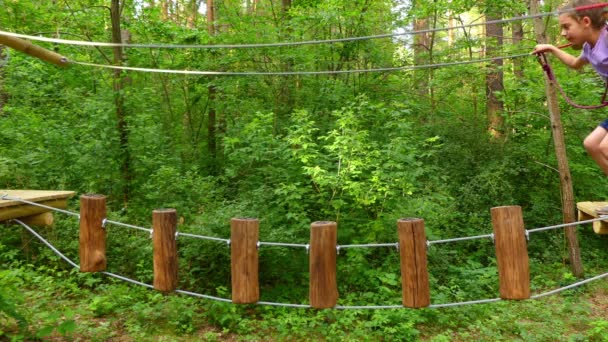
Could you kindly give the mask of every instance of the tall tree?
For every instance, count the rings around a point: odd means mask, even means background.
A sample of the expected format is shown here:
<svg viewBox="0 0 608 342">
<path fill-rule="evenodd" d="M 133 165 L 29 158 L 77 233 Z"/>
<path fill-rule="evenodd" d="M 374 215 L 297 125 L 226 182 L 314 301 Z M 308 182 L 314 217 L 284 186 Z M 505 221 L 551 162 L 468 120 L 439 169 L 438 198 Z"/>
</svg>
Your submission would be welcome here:
<svg viewBox="0 0 608 342">
<path fill-rule="evenodd" d="M 414 35 L 414 41 L 413 39 L 414 61 L 415 65 L 427 64 L 429 55 L 431 41 L 429 33 L 425 32 Z M 429 69 L 422 69 L 416 73 L 416 78 L 417 90 L 420 96 L 425 97 L 429 96 Z M 415 19 L 414 24 L 414 31 L 424 31 L 429 29 L 429 19 L 426 17 L 420 17 Z M 419 0 L 417 1 L 413 1 L 412 7 L 420 13 L 424 13 L 423 9 L 421 8 L 424 4 Z"/>
<path fill-rule="evenodd" d="M 561 115 L 558 103 L 557 93 L 555 85 L 545 76 L 545 87 L 554 145 L 558 167 L 560 182 L 560 188 L 562 197 L 562 212 L 564 223 L 571 223 L 576 220 L 573 187 L 566 150 L 563 126 L 561 120 Z M 569 259 L 573 275 L 577 277 L 583 277 L 584 273 L 576 231 L 576 227 L 564 227 L 568 247 Z M 547 43 L 546 33 L 544 22 L 540 17 L 534 20 L 534 30 L 537 43 Z M 539 13 L 539 0 L 530 0 L 530 11 L 532 15 Z"/>
<path fill-rule="evenodd" d="M 124 199 L 125 203 L 129 201 L 131 176 L 130 165 L 129 142 L 128 132 L 129 132 L 124 104 L 124 100 L 123 89 L 125 85 L 122 71 L 118 69 L 113 71 L 113 82 L 114 100 L 119 136 L 121 156 L 121 168 L 124 185 Z M 112 0 L 110 9 L 111 19 L 112 43 L 117 44 L 122 44 L 121 17 L 121 12 L 122 8 L 120 0 Z M 113 48 L 113 63 L 118 66 L 122 65 L 124 57 L 122 47 L 118 45 Z"/>
<path fill-rule="evenodd" d="M 212 160 L 216 160 L 217 155 L 216 125 L 217 126 L 215 99 L 216 101 L 216 88 L 211 82 L 208 88 L 208 121 L 207 125 L 208 141 L 208 151 Z M 216 33 L 215 23 L 216 19 L 214 0 L 207 0 L 207 28 L 210 36 L 214 36 Z"/>
<path fill-rule="evenodd" d="M 8 50 L 5 46 L 1 45 L 0 46 L 0 116 L 3 112 L 3 109 L 6 102 L 7 102 L 8 96 L 4 90 L 3 84 L 4 82 L 5 75 L 5 71 L 4 67 L 7 62 L 8 64 Z"/>
<path fill-rule="evenodd" d="M 500 136 L 503 125 L 503 119 L 502 114 L 504 107 L 504 103 L 498 98 L 497 94 L 504 91 L 503 76 L 503 63 L 502 59 L 495 59 L 488 65 L 488 69 L 485 80 L 486 86 L 486 112 L 489 123 L 488 131 L 494 136 Z M 488 1 L 486 5 L 486 23 L 485 27 L 486 33 L 486 56 L 491 58 L 499 56 L 502 49 L 503 41 L 503 28 L 501 23 L 493 23 L 493 21 L 500 20 L 502 16 L 499 2 Z"/>
</svg>

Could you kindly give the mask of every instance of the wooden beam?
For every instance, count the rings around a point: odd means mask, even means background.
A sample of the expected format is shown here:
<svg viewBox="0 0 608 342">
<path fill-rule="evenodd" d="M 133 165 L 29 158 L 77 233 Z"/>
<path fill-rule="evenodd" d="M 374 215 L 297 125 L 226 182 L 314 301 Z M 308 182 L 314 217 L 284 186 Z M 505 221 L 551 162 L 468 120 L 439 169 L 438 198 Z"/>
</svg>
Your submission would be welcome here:
<svg viewBox="0 0 608 342">
<path fill-rule="evenodd" d="M 38 214 L 21 218 L 20 220 L 24 223 L 30 226 L 46 227 L 50 227 L 53 225 L 54 221 L 54 217 L 52 212 L 46 212 Z"/>
<path fill-rule="evenodd" d="M 10 36 L 0 34 L 0 44 L 7 46 L 21 52 L 28 54 L 32 56 L 40 59 L 57 65 L 62 67 L 66 67 L 69 63 L 67 58 L 58 54 L 54 52 L 32 44 L 31 42 L 18 38 Z"/>
</svg>

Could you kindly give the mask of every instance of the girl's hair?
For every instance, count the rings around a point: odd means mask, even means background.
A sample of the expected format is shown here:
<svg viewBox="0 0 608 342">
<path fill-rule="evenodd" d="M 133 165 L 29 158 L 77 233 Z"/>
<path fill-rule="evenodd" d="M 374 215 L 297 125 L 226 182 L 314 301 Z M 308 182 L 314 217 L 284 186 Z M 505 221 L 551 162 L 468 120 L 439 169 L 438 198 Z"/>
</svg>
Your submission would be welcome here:
<svg viewBox="0 0 608 342">
<path fill-rule="evenodd" d="M 601 29 L 606 23 L 606 18 L 604 13 L 605 7 L 599 7 L 590 9 L 582 10 L 576 10 L 577 7 L 584 6 L 594 5 L 603 3 L 603 1 L 593 0 L 570 0 L 566 5 L 561 8 L 562 11 L 566 11 L 565 15 L 566 14 L 579 22 L 584 16 L 590 18 L 592 27 L 596 29 Z"/>
</svg>

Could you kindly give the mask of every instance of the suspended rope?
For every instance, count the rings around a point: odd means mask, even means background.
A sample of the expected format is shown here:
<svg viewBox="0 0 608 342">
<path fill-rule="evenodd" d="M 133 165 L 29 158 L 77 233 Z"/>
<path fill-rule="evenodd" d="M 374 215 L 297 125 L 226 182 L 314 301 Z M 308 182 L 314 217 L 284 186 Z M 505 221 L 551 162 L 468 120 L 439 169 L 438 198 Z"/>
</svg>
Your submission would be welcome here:
<svg viewBox="0 0 608 342">
<path fill-rule="evenodd" d="M 608 273 L 604 273 L 566 286 L 531 296 L 530 299 L 532 300 L 559 293 L 566 290 L 578 287 L 583 285 L 603 278 L 608 277 Z M 37 238 L 65 261 L 76 269 L 81 269 L 76 263 L 68 258 L 33 229 L 18 219 L 13 219 L 13 221 L 19 224 Z M 347 305 L 336 305 L 332 309 L 343 310 L 360 310 L 365 309 L 369 310 L 384 309 L 402 309 L 407 308 L 402 305 L 356 305 L 351 306 Z M 504 300 L 499 298 L 476 300 L 450 303 L 434 304 L 430 304 L 427 308 L 440 308 L 491 303 Z M 207 295 L 178 289 L 174 292 L 181 294 L 227 303 L 232 303 L 231 298 L 225 298 Z M 154 289 L 153 285 L 148 284 L 109 272 L 101 271 L 102 274 L 143 287 Z M 297 308 L 311 308 L 311 305 L 305 304 L 275 303 L 277 302 L 258 301 L 254 304 L 261 305 Z"/>
<path fill-rule="evenodd" d="M 369 69 L 341 70 L 311 71 L 268 72 L 259 72 L 251 71 L 235 72 L 184 70 L 143 68 L 123 66 L 109 65 L 91 63 L 75 61 L 70 61 L 74 64 L 91 67 L 130 71 L 171 74 L 194 75 L 238 76 L 277 76 L 310 75 L 338 74 L 359 73 L 384 72 L 404 71 L 422 69 L 436 68 L 480 63 L 525 57 L 529 57 L 529 53 L 489 58 L 471 60 L 420 65 L 413 65 L 397 67 L 393 67 Z"/>
<path fill-rule="evenodd" d="M 546 74 L 547 78 L 558 90 L 567 103 L 576 108 L 583 109 L 596 109 L 608 106 L 608 101 L 606 100 L 608 93 L 608 81 L 604 80 L 605 84 L 604 92 L 598 105 L 583 105 L 575 103 L 565 92 L 557 80 L 552 69 L 544 52 L 538 52 L 536 54 L 538 61 Z M 557 48 L 564 48 L 569 46 L 572 44 L 566 44 Z"/>
<path fill-rule="evenodd" d="M 328 44 L 395 37 L 402 36 L 417 35 L 444 31 L 457 30 L 494 24 L 499 24 L 557 15 L 564 13 L 573 11 L 607 7 L 608 3 L 600 3 L 591 5 L 577 7 L 573 9 L 569 9 L 542 13 L 530 15 L 516 16 L 503 19 L 491 20 L 478 23 L 464 24 L 455 26 L 418 30 L 414 30 L 385 34 L 343 38 L 322 40 L 314 40 L 294 42 L 263 43 L 247 44 L 220 44 L 216 45 L 186 44 L 136 44 L 114 43 L 88 41 L 70 40 L 44 37 L 21 34 L 4 31 L 0 31 L 0 35 L 10 36 L 14 37 L 60 44 L 84 46 L 107 47 L 142 48 L 167 49 L 231 49 L 254 48 L 280 47 L 321 44 Z"/>
</svg>

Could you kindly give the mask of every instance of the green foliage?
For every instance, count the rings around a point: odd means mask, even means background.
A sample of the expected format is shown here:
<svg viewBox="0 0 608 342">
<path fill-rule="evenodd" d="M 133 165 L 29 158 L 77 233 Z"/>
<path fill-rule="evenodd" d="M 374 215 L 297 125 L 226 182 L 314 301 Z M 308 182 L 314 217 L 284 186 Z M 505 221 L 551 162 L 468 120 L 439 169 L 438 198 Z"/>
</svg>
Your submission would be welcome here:
<svg viewBox="0 0 608 342">
<path fill-rule="evenodd" d="M 560 190 L 545 101 L 543 72 L 532 58 L 504 62 L 504 90 L 497 94 L 504 104 L 502 137 L 490 137 L 485 109 L 486 75 L 478 64 L 411 72 L 372 72 L 277 76 L 192 76 L 124 71 L 121 92 L 114 92 L 114 74 L 102 69 L 74 65 L 63 70 L 21 53 L 10 51 L 9 63 L 0 68 L 0 188 L 66 189 L 108 195 L 108 218 L 149 227 L 151 209 L 176 207 L 180 220 L 178 231 L 229 238 L 231 217 L 259 217 L 261 224 L 260 241 L 307 243 L 310 223 L 321 219 L 339 222 L 338 244 L 396 241 L 395 222 L 400 217 L 423 217 L 428 240 L 491 233 L 489 207 L 512 204 L 522 206 L 527 228 L 561 222 Z M 178 340 L 186 334 L 197 340 L 416 340 L 551 340 L 557 337 L 603 340 L 606 334 L 606 321 L 586 317 L 589 309 L 576 309 L 574 304 L 586 291 L 571 291 L 541 305 L 524 303 L 488 305 L 442 310 L 338 311 L 271 308 L 201 301 L 115 284 L 104 277 L 70 270 L 56 255 L 38 242 L 24 244 L 19 235 L 9 229 L 0 239 L 0 339 L 91 339 Z M 359 37 L 409 30 L 415 20 L 427 17 L 434 28 L 481 15 L 494 6 L 505 16 L 524 14 L 528 4 L 521 1 L 486 4 L 468 0 L 407 3 L 383 1 L 301 0 L 284 9 L 271 2 L 257 2 L 255 10 L 225 1 L 217 7 L 216 32 L 210 34 L 201 15 L 186 25 L 189 6 L 178 0 L 168 19 L 159 6 L 145 6 L 140 2 L 123 2 L 122 25 L 135 43 L 224 44 L 305 41 Z M 347 71 L 475 59 L 488 42 L 474 29 L 433 32 L 427 51 L 417 49 L 410 36 L 296 46 L 235 49 L 124 49 L 126 66 L 216 71 Z M 428 258 L 433 303 L 443 303 L 495 297 L 498 289 L 495 254 L 489 239 L 430 248 Z M 59 7 L 49 2 L 1 1 L 0 21 L 6 31 L 107 42 L 112 24 L 106 8 L 88 1 L 75 0 Z M 400 261 L 395 249 L 343 250 L 337 259 L 340 305 L 400 303 Z M 178 238 L 180 288 L 230 298 L 230 249 L 216 243 Z M 262 247 L 259 252 L 261 300 L 302 303 L 308 298 L 308 256 L 301 250 Z M 604 200 L 607 180 L 586 154 L 580 142 L 602 115 L 561 105 L 576 200 Z M 152 245 L 146 234 L 107 226 L 109 270 L 148 283 L 153 281 Z M 551 289 L 575 281 L 567 269 L 563 235 L 542 232 L 528 242 L 533 291 Z M 599 100 L 597 78 L 553 66 L 565 91 L 582 104 Z M 55 227 L 41 232 L 71 258 L 78 258 L 78 223 L 58 217 Z M 588 274 L 602 272 L 606 241 L 581 228 L 579 237 Z M 109 64 L 112 50 L 36 42 L 78 61 Z M 522 44 L 503 44 L 504 55 L 531 51 L 533 38 L 527 29 Z M 115 101 L 120 96 L 124 106 L 127 140 L 121 143 Z M 557 24 L 546 31 L 556 36 Z M 74 199 L 69 209 L 79 210 Z"/>
</svg>

